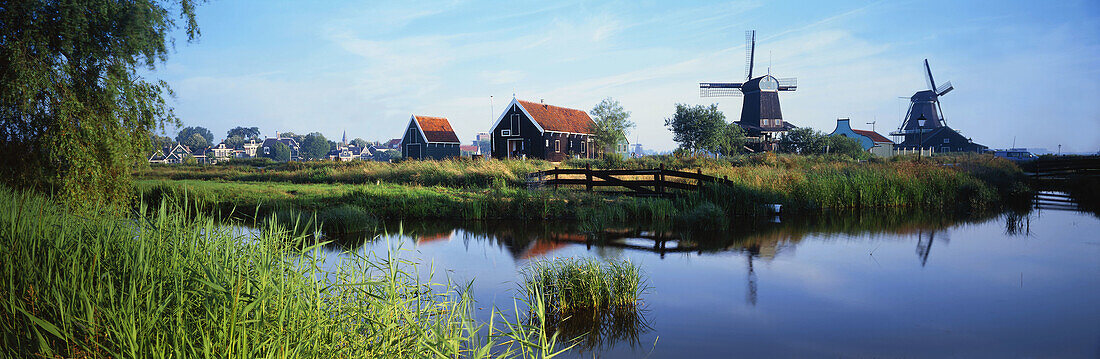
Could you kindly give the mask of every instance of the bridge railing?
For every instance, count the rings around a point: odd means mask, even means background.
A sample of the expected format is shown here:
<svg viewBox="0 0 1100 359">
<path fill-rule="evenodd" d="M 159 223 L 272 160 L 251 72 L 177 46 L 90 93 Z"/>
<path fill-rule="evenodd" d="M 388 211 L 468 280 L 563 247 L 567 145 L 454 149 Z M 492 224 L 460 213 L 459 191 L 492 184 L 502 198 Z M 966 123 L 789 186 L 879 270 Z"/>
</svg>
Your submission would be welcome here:
<svg viewBox="0 0 1100 359">
<path fill-rule="evenodd" d="M 663 163 L 657 169 L 621 169 L 595 170 L 588 166 L 584 168 L 577 168 L 555 169 L 530 173 L 527 180 L 529 188 L 549 187 L 557 189 L 567 185 L 569 189 L 582 187 L 587 191 L 598 191 L 606 193 L 617 193 L 642 196 L 670 196 L 679 193 L 670 190 L 691 191 L 696 191 L 701 188 L 707 183 L 732 184 L 728 179 L 705 175 L 699 169 L 695 173 L 666 169 Z M 622 191 L 615 191 L 616 187 Z"/>
</svg>

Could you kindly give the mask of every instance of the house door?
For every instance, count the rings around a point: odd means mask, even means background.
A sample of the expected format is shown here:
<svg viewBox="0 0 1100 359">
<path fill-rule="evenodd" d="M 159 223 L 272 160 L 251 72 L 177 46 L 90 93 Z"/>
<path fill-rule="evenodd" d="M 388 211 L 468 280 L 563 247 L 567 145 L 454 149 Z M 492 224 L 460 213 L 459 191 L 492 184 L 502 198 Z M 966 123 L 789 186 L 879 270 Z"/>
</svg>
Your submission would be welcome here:
<svg viewBox="0 0 1100 359">
<path fill-rule="evenodd" d="M 520 158 L 523 154 L 523 139 L 509 139 L 507 142 L 507 148 L 508 158 Z"/>
<path fill-rule="evenodd" d="M 408 158 L 418 159 L 422 159 L 421 148 L 421 144 L 407 144 L 406 152 Z"/>
</svg>

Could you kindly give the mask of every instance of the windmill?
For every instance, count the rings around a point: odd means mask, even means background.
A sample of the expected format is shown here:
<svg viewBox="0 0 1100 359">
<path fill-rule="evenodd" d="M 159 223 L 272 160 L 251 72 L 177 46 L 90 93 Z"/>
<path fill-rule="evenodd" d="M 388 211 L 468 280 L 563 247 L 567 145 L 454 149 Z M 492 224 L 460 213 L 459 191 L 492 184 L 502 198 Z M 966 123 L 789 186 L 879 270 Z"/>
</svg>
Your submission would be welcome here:
<svg viewBox="0 0 1100 359">
<path fill-rule="evenodd" d="M 942 112 L 942 108 L 939 101 L 939 97 L 943 96 L 954 89 L 950 81 L 944 83 L 937 87 L 931 72 L 927 58 L 925 59 L 924 66 L 926 81 L 928 89 L 917 92 L 910 97 L 910 105 L 902 124 L 897 131 L 891 132 L 891 136 L 904 136 L 903 144 L 910 144 L 914 146 L 921 146 L 919 138 L 921 133 L 928 133 L 946 125 Z M 925 119 L 923 126 L 918 120 Z"/>
<path fill-rule="evenodd" d="M 769 67 L 767 74 L 753 78 L 755 51 L 755 30 L 746 31 L 746 69 L 744 82 L 709 83 L 705 82 L 699 84 L 701 97 L 744 97 L 744 101 L 739 124 L 748 131 L 750 136 L 760 136 L 772 133 L 784 132 L 794 126 L 783 122 L 778 95 L 779 91 L 795 91 L 797 87 L 797 78 L 778 78 L 771 75 Z"/>
</svg>

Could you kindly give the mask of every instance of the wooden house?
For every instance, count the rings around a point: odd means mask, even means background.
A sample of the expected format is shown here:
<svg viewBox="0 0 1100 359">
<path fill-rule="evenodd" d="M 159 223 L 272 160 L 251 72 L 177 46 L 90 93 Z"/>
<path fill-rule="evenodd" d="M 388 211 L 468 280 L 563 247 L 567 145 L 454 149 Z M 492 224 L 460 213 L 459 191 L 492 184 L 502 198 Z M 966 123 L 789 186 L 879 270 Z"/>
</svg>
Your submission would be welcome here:
<svg viewBox="0 0 1100 359">
<path fill-rule="evenodd" d="M 948 126 L 944 125 L 933 129 L 922 129 L 925 133 L 914 136 L 907 136 L 904 141 L 895 147 L 904 150 L 912 150 L 921 149 L 933 151 L 937 153 L 958 152 L 984 152 L 988 151 L 988 147 L 974 142 L 970 139 L 965 137 L 955 130 Z"/>
<path fill-rule="evenodd" d="M 443 117 L 412 115 L 409 123 L 401 140 L 401 152 L 403 157 L 411 159 L 433 159 L 438 160 L 460 156 L 460 140 L 453 130 L 448 120 Z"/>
<path fill-rule="evenodd" d="M 491 137 L 492 156 L 496 158 L 536 158 L 554 161 L 560 161 L 571 158 L 594 158 L 592 132 L 595 124 L 585 111 L 513 99 L 500 116 L 492 128 Z"/>
</svg>

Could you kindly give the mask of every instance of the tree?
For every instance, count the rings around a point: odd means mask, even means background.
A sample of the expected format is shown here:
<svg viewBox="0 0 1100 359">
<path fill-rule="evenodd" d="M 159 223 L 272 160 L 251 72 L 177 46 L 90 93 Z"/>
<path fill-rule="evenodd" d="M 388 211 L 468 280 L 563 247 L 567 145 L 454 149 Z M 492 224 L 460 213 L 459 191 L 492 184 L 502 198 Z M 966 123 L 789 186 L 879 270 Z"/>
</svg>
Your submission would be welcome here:
<svg viewBox="0 0 1100 359">
<path fill-rule="evenodd" d="M 168 124 L 180 123 L 164 97 L 171 92 L 166 82 L 145 78 L 169 55 L 169 34 L 178 29 L 180 19 L 189 42 L 199 35 L 193 0 L 149 0 L 115 1 L 74 0 L 70 1 L 5 1 L 0 7 L 0 154 L 0 180 L 14 186 L 53 191 L 73 206 L 89 206 L 101 200 L 120 204 L 131 199 L 131 167 L 147 157 L 152 133 Z"/>
<path fill-rule="evenodd" d="M 272 147 L 269 153 L 265 154 L 264 156 L 273 160 L 281 162 L 286 162 L 290 160 L 291 156 L 291 149 L 287 145 L 282 142 L 276 141 Z"/>
<path fill-rule="evenodd" d="M 227 147 L 237 149 L 242 149 L 244 144 L 248 143 L 248 140 L 246 138 L 239 136 L 233 136 L 226 138 L 223 142 Z"/>
<path fill-rule="evenodd" d="M 616 148 L 618 144 L 626 140 L 626 131 L 635 127 L 634 123 L 628 120 L 630 116 L 630 111 L 625 111 L 618 101 L 609 97 L 604 99 L 589 112 L 593 116 L 594 127 L 592 130 L 594 143 L 602 154 L 616 152 Z"/>
<path fill-rule="evenodd" d="M 161 136 L 154 134 L 150 134 L 150 140 L 152 151 L 161 150 L 166 147 L 172 147 L 176 142 L 172 138 L 165 136 Z"/>
<path fill-rule="evenodd" d="M 674 141 L 678 142 L 682 148 L 694 154 L 701 150 L 715 151 L 721 142 L 721 138 L 727 127 L 724 114 L 718 110 L 717 105 L 713 104 L 707 107 L 701 105 L 691 106 L 677 103 L 674 117 L 665 120 L 665 126 L 670 128 L 674 134 Z"/>
<path fill-rule="evenodd" d="M 191 147 L 190 143 L 199 147 L 192 147 L 194 149 L 209 147 L 211 143 L 213 143 L 214 136 L 207 128 L 195 126 L 197 127 L 187 127 L 179 131 L 176 137 L 176 141 L 186 146 Z M 202 137 L 203 141 L 198 141 L 193 139 L 194 134 Z"/>
<path fill-rule="evenodd" d="M 828 139 L 826 135 L 810 128 L 797 128 L 787 132 L 785 136 L 779 141 L 779 151 L 784 152 L 802 154 L 820 154 L 825 152 Z"/>
<path fill-rule="evenodd" d="M 255 140 L 259 139 L 260 132 L 258 127 L 239 127 L 239 126 L 227 131 L 227 138 L 231 137 L 238 136 L 245 139 L 251 139 Z"/>
<path fill-rule="evenodd" d="M 210 144 L 205 137 L 198 133 L 194 133 L 189 137 L 179 142 L 193 151 L 203 149 L 210 147 Z"/>
<path fill-rule="evenodd" d="M 711 151 L 726 156 L 732 155 L 741 152 L 745 142 L 745 137 L 743 129 L 735 123 L 728 123 L 724 128 L 722 133 L 717 140 L 716 147 Z"/>
<path fill-rule="evenodd" d="M 828 153 L 832 153 L 846 155 L 854 159 L 864 159 L 870 157 L 870 153 L 863 149 L 862 144 L 855 139 L 839 135 L 834 136 L 829 136 L 827 140 L 828 148 Z"/>
<path fill-rule="evenodd" d="M 321 133 L 315 132 L 304 137 L 300 144 L 299 152 L 301 157 L 312 160 L 325 159 L 330 150 L 329 142 Z"/>
<path fill-rule="evenodd" d="M 286 132 L 280 134 L 280 137 L 285 138 L 291 138 L 293 139 L 300 144 L 304 141 L 305 136 L 296 134 L 293 132 Z"/>
<path fill-rule="evenodd" d="M 363 148 L 370 147 L 371 143 L 361 138 L 356 138 L 351 141 L 351 145 L 352 144 L 358 147 Z"/>
</svg>

